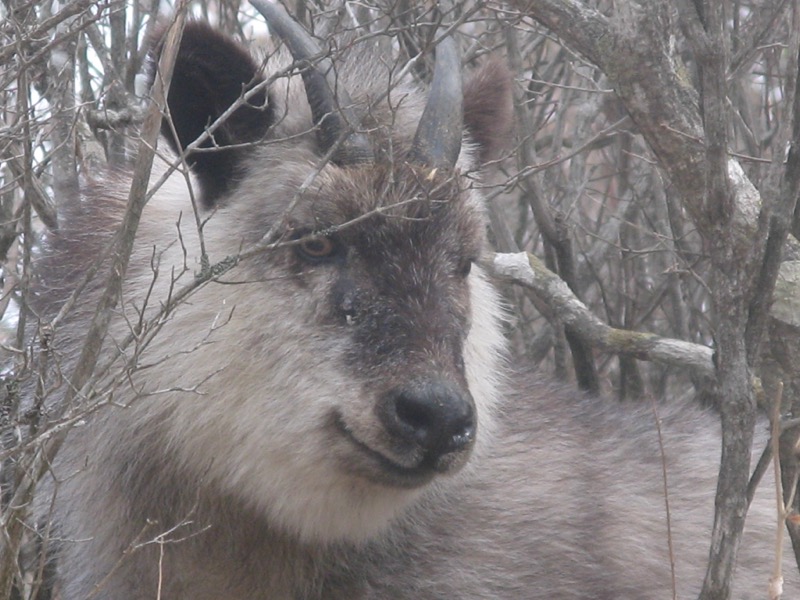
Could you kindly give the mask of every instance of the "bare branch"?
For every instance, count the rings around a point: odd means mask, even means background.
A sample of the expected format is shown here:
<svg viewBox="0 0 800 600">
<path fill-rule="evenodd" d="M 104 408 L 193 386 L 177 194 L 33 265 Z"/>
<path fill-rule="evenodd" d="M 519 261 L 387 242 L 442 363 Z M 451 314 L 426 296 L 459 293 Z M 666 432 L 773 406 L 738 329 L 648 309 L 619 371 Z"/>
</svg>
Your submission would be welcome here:
<svg viewBox="0 0 800 600">
<path fill-rule="evenodd" d="M 584 303 L 579 301 L 559 277 L 547 269 L 539 259 L 527 252 L 513 254 L 496 254 L 486 265 L 492 275 L 502 280 L 524 286 L 532 290 L 559 314 L 560 318 L 578 334 L 594 346 L 610 352 L 628 355 L 644 360 L 653 360 L 694 370 L 705 376 L 714 375 L 713 351 L 707 347 L 683 341 L 667 339 L 651 334 L 616 329 L 607 325 L 591 313 Z"/>
</svg>

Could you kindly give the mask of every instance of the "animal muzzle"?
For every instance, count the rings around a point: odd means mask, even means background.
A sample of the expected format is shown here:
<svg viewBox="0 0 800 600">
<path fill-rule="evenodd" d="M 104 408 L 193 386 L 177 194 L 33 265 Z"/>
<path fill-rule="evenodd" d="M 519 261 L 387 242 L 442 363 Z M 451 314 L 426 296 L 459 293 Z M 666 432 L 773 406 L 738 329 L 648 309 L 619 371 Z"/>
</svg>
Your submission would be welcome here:
<svg viewBox="0 0 800 600">
<path fill-rule="evenodd" d="M 377 415 L 390 438 L 397 454 L 414 458 L 415 468 L 441 473 L 456 469 L 465 462 L 476 436 L 477 420 L 474 403 L 471 395 L 452 383 L 437 379 L 418 379 L 394 388 L 382 395 L 377 406 Z"/>
</svg>

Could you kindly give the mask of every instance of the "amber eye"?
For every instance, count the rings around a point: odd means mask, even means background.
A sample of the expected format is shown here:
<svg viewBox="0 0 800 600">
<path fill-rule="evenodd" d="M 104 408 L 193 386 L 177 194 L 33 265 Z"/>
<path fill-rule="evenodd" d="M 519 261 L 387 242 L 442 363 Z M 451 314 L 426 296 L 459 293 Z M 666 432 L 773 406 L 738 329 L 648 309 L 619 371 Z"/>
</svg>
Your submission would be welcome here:
<svg viewBox="0 0 800 600">
<path fill-rule="evenodd" d="M 462 259 L 459 263 L 456 272 L 458 276 L 462 277 L 466 277 L 470 274 L 472 265 L 474 261 L 473 259 Z"/>
<path fill-rule="evenodd" d="M 297 246 L 297 252 L 301 258 L 311 262 L 319 261 L 333 256 L 337 250 L 337 246 L 335 242 L 327 237 L 321 236 L 319 237 L 310 237 L 300 240 Z"/>
</svg>

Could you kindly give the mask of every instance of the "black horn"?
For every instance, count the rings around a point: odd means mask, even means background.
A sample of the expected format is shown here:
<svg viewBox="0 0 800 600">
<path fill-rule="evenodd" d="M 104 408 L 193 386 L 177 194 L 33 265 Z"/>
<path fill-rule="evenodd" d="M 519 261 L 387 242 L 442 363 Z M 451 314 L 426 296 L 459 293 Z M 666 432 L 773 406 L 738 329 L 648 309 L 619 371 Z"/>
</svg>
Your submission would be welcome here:
<svg viewBox="0 0 800 600">
<path fill-rule="evenodd" d="M 352 130 L 359 122 L 352 108 L 352 101 L 343 86 L 337 84 L 332 62 L 328 57 L 324 57 L 321 48 L 308 32 L 289 15 L 282 6 L 263 0 L 250 0 L 252 5 L 260 12 L 267 22 L 272 32 L 282 39 L 289 49 L 295 61 L 308 61 L 308 66 L 302 70 L 302 76 L 314 123 L 318 126 L 318 138 L 323 151 L 327 151 L 344 136 L 331 159 L 335 164 L 343 165 L 374 161 L 370 143 L 366 136 Z"/>
<path fill-rule="evenodd" d="M 415 134 L 411 155 L 411 159 L 428 166 L 451 168 L 455 165 L 460 152 L 463 126 L 463 102 L 461 68 L 459 52 L 455 39 L 451 36 L 441 40 L 437 47 L 433 79 L 427 103 Z"/>
</svg>

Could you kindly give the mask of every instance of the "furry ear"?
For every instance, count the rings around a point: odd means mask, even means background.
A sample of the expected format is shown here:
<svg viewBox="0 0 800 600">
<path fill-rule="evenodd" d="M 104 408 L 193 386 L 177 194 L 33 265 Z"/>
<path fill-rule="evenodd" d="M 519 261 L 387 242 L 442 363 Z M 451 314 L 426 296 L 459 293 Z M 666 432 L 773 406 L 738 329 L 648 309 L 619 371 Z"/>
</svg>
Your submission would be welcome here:
<svg viewBox="0 0 800 600">
<path fill-rule="evenodd" d="M 512 83 L 511 73 L 501 59 L 492 59 L 483 65 L 471 76 L 464 89 L 464 124 L 474 141 L 478 144 L 480 165 L 497 158 L 508 144 L 513 120 Z"/>
<path fill-rule="evenodd" d="M 197 138 L 243 94 L 263 81 L 258 65 L 247 51 L 239 43 L 202 22 L 188 22 L 185 27 L 177 57 L 168 97 L 168 104 L 172 127 L 166 119 L 162 126 L 162 133 L 175 151 L 179 152 Z M 261 90 L 233 112 L 201 147 L 215 150 L 202 152 L 190 152 L 186 159 L 201 183 L 202 201 L 206 207 L 211 207 L 223 196 L 231 191 L 239 178 L 247 149 L 229 147 L 261 140 L 274 120 L 266 90 Z M 163 44 L 159 41 L 154 47 L 155 65 Z M 155 76 L 153 67 L 151 79 Z"/>
</svg>

